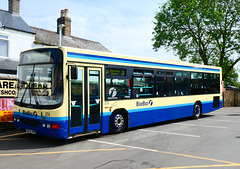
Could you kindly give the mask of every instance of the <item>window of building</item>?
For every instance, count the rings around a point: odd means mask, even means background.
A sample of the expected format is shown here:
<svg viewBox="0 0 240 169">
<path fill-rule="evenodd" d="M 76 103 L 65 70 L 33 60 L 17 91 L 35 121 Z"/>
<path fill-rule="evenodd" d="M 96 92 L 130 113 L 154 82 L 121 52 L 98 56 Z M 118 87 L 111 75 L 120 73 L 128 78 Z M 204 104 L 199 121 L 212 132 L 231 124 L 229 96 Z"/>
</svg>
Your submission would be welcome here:
<svg viewBox="0 0 240 169">
<path fill-rule="evenodd" d="M 8 36 L 0 34 L 0 56 L 7 57 L 8 57 L 8 44 L 9 46 L 8 41 L 9 40 Z"/>
</svg>

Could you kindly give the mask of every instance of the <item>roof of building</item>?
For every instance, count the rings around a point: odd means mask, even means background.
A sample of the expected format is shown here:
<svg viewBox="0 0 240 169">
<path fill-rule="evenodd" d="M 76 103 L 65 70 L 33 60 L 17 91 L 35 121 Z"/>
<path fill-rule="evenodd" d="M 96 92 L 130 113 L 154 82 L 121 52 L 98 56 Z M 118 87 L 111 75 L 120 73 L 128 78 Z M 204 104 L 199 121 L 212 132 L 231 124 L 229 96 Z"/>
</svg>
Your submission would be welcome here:
<svg viewBox="0 0 240 169">
<path fill-rule="evenodd" d="M 240 90 L 239 88 L 235 86 L 228 85 L 224 87 L 226 88 L 224 89 L 229 90 Z"/>
<path fill-rule="evenodd" d="M 12 74 L 16 74 L 17 71 L 18 61 L 13 60 L 6 57 L 7 58 L 2 58 L 1 56 L 0 61 L 0 73 Z"/>
<path fill-rule="evenodd" d="M 72 47 L 77 48 L 85 49 L 99 51 L 108 52 L 112 52 L 110 51 L 100 43 L 95 41 L 88 40 L 72 36 L 71 37 L 63 36 L 62 39 L 62 46 Z M 56 33 L 58 32 L 55 32 L 43 29 L 34 27 L 30 27 L 36 32 L 35 41 L 35 43 L 52 46 L 58 46 L 59 44 L 59 34 Z"/>
<path fill-rule="evenodd" d="M 24 32 L 28 33 L 35 34 L 35 33 L 30 27 L 19 15 L 13 14 L 8 11 L 0 10 L 0 21 L 5 28 L 11 29 Z"/>
</svg>

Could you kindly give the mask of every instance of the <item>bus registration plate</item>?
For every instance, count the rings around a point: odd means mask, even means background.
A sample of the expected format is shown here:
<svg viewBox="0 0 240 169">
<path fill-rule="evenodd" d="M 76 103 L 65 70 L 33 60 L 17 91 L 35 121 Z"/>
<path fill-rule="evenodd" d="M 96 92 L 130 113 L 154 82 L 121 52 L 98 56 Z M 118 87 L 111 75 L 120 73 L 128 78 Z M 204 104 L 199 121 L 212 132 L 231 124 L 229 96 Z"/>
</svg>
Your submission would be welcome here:
<svg viewBox="0 0 240 169">
<path fill-rule="evenodd" d="M 36 131 L 35 130 L 27 129 L 26 128 L 26 132 L 32 134 L 36 134 Z"/>
</svg>

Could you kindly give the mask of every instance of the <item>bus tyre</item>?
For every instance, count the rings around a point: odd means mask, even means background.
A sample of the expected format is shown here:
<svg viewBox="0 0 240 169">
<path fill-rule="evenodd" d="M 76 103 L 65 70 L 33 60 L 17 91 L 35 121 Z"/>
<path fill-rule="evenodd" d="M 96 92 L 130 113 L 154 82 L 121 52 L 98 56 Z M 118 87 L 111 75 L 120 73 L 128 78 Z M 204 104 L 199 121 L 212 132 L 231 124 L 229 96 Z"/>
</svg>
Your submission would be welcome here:
<svg viewBox="0 0 240 169">
<path fill-rule="evenodd" d="M 118 112 L 120 111 L 116 112 L 115 112 L 111 115 L 110 120 L 110 132 L 113 133 L 118 133 L 122 132 L 126 129 L 127 125 L 127 118 L 125 114 L 126 113 Z"/>
<path fill-rule="evenodd" d="M 193 117 L 194 119 L 198 119 L 201 115 L 201 104 L 198 102 L 196 102 L 193 109 Z"/>
</svg>

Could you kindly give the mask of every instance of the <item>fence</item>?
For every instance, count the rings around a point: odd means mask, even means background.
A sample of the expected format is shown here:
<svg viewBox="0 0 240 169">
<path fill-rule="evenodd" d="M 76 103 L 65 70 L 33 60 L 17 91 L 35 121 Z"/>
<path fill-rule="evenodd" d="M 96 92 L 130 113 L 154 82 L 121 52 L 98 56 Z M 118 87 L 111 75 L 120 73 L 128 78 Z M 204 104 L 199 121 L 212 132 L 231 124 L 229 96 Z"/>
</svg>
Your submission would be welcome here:
<svg viewBox="0 0 240 169">
<path fill-rule="evenodd" d="M 224 96 L 223 107 L 235 107 L 240 106 L 240 89 L 233 87 L 228 88 L 230 87 L 226 88 L 225 87 Z"/>
</svg>

